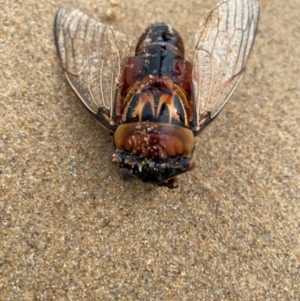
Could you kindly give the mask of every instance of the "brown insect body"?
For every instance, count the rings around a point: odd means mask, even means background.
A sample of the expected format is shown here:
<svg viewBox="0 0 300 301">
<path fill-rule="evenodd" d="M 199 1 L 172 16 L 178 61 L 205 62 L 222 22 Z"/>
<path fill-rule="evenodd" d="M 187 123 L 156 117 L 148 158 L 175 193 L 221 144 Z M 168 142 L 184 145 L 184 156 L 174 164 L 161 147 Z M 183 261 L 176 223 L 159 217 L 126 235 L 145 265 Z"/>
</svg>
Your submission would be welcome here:
<svg viewBox="0 0 300 301">
<path fill-rule="evenodd" d="M 136 46 L 135 55 L 130 57 L 131 46 L 124 34 L 108 26 L 89 17 L 78 10 L 66 13 L 62 7 L 57 13 L 54 26 L 56 44 L 61 63 L 68 81 L 86 108 L 100 123 L 105 128 L 114 134 L 115 151 L 112 158 L 113 162 L 145 182 L 151 182 L 173 188 L 178 186 L 176 176 L 194 168 L 195 163 L 192 158 L 195 142 L 194 137 L 216 118 L 225 105 L 238 84 L 244 71 L 254 40 L 259 18 L 259 0 L 221 0 L 212 11 L 203 18 L 196 32 L 193 63 L 184 60 L 184 46 L 179 34 L 169 25 L 162 23 L 150 25 L 141 36 Z"/>
<path fill-rule="evenodd" d="M 194 147 L 194 136 L 189 127 L 192 117 L 192 91 L 191 82 L 192 64 L 184 59 L 184 49 L 182 40 L 178 33 L 171 26 L 161 23 L 150 25 L 139 39 L 136 49 L 136 56 L 128 59 L 124 73 L 120 105 L 121 123 L 116 130 L 114 137 L 115 141 L 116 151 L 113 156 L 113 161 L 121 167 L 129 170 L 134 175 L 146 182 L 152 182 L 173 187 L 178 184 L 173 178 L 169 183 L 169 179 L 194 167 L 194 162 L 191 158 Z"/>
</svg>

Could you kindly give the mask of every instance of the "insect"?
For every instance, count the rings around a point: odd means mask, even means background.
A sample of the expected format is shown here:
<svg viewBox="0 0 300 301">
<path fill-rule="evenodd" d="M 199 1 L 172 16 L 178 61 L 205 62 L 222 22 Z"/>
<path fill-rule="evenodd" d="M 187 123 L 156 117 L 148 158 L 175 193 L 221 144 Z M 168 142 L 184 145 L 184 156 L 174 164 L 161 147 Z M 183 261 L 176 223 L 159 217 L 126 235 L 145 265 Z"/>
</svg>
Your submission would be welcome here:
<svg viewBox="0 0 300 301">
<path fill-rule="evenodd" d="M 87 109 L 102 125 L 114 135 L 115 151 L 112 156 L 112 162 L 143 181 L 173 188 L 178 186 L 177 175 L 191 170 L 196 166 L 193 157 L 195 138 L 220 112 L 238 84 L 244 71 L 255 37 L 259 16 L 259 2 L 255 0 L 223 0 L 203 18 L 195 38 L 195 55 L 192 63 L 185 59 L 183 42 L 178 32 L 168 24 L 158 23 L 149 26 L 138 40 L 134 55 L 130 55 L 131 47 L 125 35 L 102 23 L 98 22 L 77 10 L 66 14 L 63 8 L 58 10 L 55 21 L 55 39 L 58 52 L 64 72 L 71 86 Z"/>
</svg>

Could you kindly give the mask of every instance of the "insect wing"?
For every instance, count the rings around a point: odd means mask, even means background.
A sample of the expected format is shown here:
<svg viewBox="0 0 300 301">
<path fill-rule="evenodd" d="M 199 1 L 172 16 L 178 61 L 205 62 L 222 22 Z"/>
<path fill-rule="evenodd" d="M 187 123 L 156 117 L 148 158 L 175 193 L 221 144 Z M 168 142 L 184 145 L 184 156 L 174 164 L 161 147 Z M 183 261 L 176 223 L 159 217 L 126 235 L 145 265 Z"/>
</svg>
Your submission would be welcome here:
<svg viewBox="0 0 300 301">
<path fill-rule="evenodd" d="M 55 35 L 57 48 L 63 69 L 70 84 L 88 110 L 100 121 L 105 128 L 111 130 L 114 124 L 113 117 L 114 117 L 117 104 L 115 104 L 117 88 L 119 84 L 125 60 L 130 50 L 130 46 L 124 34 L 114 30 L 110 27 L 98 22 L 79 11 L 75 10 L 66 15 L 62 7 L 57 13 L 55 21 Z"/>
<path fill-rule="evenodd" d="M 193 71 L 192 76 L 195 99 L 194 108 L 194 132 L 198 133 L 205 128 L 207 124 L 214 119 L 224 106 L 238 84 L 245 69 L 246 63 L 254 41 L 259 17 L 259 4 L 257 0 L 223 0 L 201 22 L 199 31 L 196 36 L 195 55 L 193 63 Z"/>
</svg>

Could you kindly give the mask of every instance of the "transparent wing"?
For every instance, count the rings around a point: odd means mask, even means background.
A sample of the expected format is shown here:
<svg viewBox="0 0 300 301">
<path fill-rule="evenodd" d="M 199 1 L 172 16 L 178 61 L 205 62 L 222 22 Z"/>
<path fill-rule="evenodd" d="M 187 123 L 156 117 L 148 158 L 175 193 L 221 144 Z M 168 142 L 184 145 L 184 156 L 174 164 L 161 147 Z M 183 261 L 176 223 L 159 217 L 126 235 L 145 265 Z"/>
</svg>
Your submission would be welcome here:
<svg viewBox="0 0 300 301">
<path fill-rule="evenodd" d="M 63 69 L 70 84 L 88 110 L 109 130 L 113 125 L 113 119 L 116 107 L 115 101 L 117 90 L 125 59 L 129 54 L 130 46 L 126 39 L 125 35 L 112 29 L 112 28 L 94 20 L 76 9 L 67 15 L 62 7 L 57 13 L 54 26 L 57 49 Z"/>
<path fill-rule="evenodd" d="M 196 36 L 196 50 L 193 65 L 193 86 L 195 95 L 194 112 L 194 132 L 199 133 L 219 113 L 226 103 L 236 87 L 245 69 L 246 63 L 252 47 L 254 40 L 259 17 L 259 2 L 256 0 L 223 0 L 203 19 L 200 25 L 199 31 Z"/>
</svg>

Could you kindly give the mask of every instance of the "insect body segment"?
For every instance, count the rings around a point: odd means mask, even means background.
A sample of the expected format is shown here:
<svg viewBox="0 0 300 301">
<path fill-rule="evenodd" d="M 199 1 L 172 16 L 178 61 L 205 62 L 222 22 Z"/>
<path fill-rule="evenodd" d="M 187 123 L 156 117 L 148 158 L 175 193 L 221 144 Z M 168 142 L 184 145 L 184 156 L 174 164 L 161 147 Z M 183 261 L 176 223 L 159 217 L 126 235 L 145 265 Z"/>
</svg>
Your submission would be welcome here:
<svg viewBox="0 0 300 301">
<path fill-rule="evenodd" d="M 150 182 L 174 188 L 178 186 L 176 176 L 194 168 L 195 163 L 192 158 L 195 142 L 194 136 L 198 135 L 220 112 L 238 84 L 244 71 L 254 40 L 259 17 L 259 0 L 221 0 L 216 7 L 203 18 L 195 38 L 195 55 L 192 63 L 185 60 L 183 42 L 178 32 L 169 25 L 162 23 L 151 24 L 141 36 L 136 46 L 134 56 L 130 55 L 130 45 L 124 34 L 89 17 L 77 10 L 65 15 L 64 8 L 58 11 L 55 21 L 55 41 L 63 69 L 70 84 L 90 113 L 107 129 L 114 134 L 115 151 L 112 157 L 113 162 L 145 182 Z"/>
<path fill-rule="evenodd" d="M 122 118 L 119 126 L 114 135 L 116 148 L 113 159 L 115 163 L 124 168 L 129 169 L 131 173 L 146 182 L 168 183 L 173 187 L 178 184 L 173 179 L 170 184 L 167 180 L 195 166 L 191 157 L 194 147 L 194 136 L 188 127 L 191 116 L 191 87 L 188 92 L 183 89 L 191 84 L 191 73 L 192 69 L 190 64 L 183 59 L 184 52 L 183 43 L 178 33 L 171 27 L 165 24 L 155 24 L 148 27 L 140 39 L 136 48 L 136 56 L 129 58 L 124 73 L 124 77 L 121 95 Z"/>
<path fill-rule="evenodd" d="M 192 114 L 191 107 L 192 103 L 191 86 L 192 64 L 184 59 L 184 52 L 183 43 L 178 33 L 169 25 L 159 23 L 149 26 L 140 38 L 136 48 L 136 56 L 129 58 L 124 73 L 122 92 L 123 97 L 121 102 L 126 114 L 121 121 L 127 122 L 136 117 L 135 121 L 149 121 L 171 123 L 182 126 L 188 126 L 189 119 L 192 120 Z"/>
</svg>

